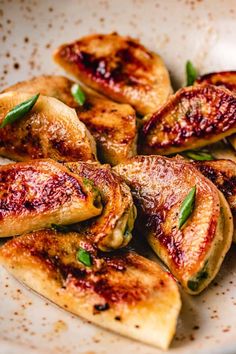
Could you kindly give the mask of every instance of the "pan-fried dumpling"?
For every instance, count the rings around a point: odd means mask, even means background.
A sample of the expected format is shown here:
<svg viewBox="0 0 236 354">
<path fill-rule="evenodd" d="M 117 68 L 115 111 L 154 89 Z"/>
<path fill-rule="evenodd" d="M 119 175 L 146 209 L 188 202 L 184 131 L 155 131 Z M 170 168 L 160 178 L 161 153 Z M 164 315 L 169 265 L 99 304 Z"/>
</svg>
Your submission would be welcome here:
<svg viewBox="0 0 236 354">
<path fill-rule="evenodd" d="M 68 225 L 89 219 L 101 214 L 102 210 L 101 198 L 99 192 L 90 185 L 84 182 L 81 177 L 71 172 L 64 166 L 52 160 L 45 159 L 28 162 L 23 162 L 5 165 L 0 166 L 0 237 L 5 237 L 17 235 L 27 232 L 51 226 L 53 224 Z"/>
<path fill-rule="evenodd" d="M 137 41 L 129 37 L 125 37 L 119 36 L 116 32 L 111 34 L 95 34 L 84 37 L 72 43 L 61 45 L 54 54 L 54 60 L 68 72 L 85 84 L 116 101 L 132 105 L 139 114 L 143 115 L 153 112 L 161 106 L 172 92 L 169 76 L 168 72 L 161 58 L 156 54 L 148 50 Z"/>
<path fill-rule="evenodd" d="M 193 166 L 183 159 L 170 159 L 160 156 L 136 156 L 125 163 L 114 167 L 114 171 L 130 186 L 138 212 L 138 226 L 145 235 L 152 248 L 168 267 L 172 273 L 180 282 L 186 291 L 191 294 L 198 294 L 210 283 L 217 273 L 226 253 L 231 245 L 233 229 L 232 215 L 229 206 L 221 192 Z M 193 211 L 183 226 L 179 227 L 182 206 L 190 192 L 195 186 L 196 192 L 193 202 Z"/>
<path fill-rule="evenodd" d="M 176 283 L 159 265 L 130 251 L 125 250 L 118 253 L 97 253 L 93 245 L 85 238 L 76 233 L 62 234 L 48 229 L 21 236 L 10 241 L 0 248 L 0 262 L 19 280 L 32 289 L 63 308 L 92 322 L 117 333 L 167 350 L 175 332 L 177 320 L 181 305 L 180 295 Z"/>
<path fill-rule="evenodd" d="M 95 160 L 96 156 L 96 148 L 94 140 L 85 126 L 78 118 L 75 111 L 58 100 L 54 98 L 40 95 L 34 107 L 25 116 L 11 124 L 7 124 L 4 128 L 0 128 L 0 155 L 10 158 L 17 161 L 23 161 L 40 158 L 52 158 L 58 161 L 74 161 L 83 160 L 81 161 Z M 28 93 L 18 92 L 7 92 L 0 94 L 0 122 L 2 122 L 9 111 L 19 104 L 29 99 L 32 95 Z"/>
<path fill-rule="evenodd" d="M 199 86 L 192 86 L 180 89 L 175 95 L 171 96 L 165 105 L 164 105 L 144 123 L 140 136 L 139 149 L 141 153 L 167 155 L 183 151 L 202 147 L 218 141 L 236 132 L 236 96 L 227 89 L 211 85 L 205 86 L 197 85 Z"/>
<path fill-rule="evenodd" d="M 39 76 L 27 81 L 20 82 L 6 89 L 2 92 L 14 91 L 21 92 L 28 92 L 32 94 L 38 92 L 44 95 L 54 97 L 63 102 L 70 107 L 75 109 L 79 118 L 86 126 L 96 140 L 98 157 L 100 161 L 115 165 L 124 161 L 128 158 L 136 155 L 137 141 L 136 115 L 134 110 L 130 105 L 116 103 L 98 94 L 86 87 L 82 87 L 86 97 L 85 103 L 81 106 L 76 102 L 71 92 L 72 87 L 75 83 L 71 80 L 62 76 Z"/>
</svg>

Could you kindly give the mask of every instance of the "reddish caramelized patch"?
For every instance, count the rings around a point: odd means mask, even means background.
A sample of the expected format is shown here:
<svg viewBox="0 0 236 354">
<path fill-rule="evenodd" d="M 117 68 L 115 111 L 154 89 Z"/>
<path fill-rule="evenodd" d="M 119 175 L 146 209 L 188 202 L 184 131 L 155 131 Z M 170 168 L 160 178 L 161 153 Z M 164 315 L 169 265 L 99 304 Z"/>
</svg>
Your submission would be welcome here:
<svg viewBox="0 0 236 354">
<path fill-rule="evenodd" d="M 85 196 L 78 181 L 72 176 L 63 171 L 52 172 L 42 172 L 33 167 L 28 165 L 25 166 L 13 164 L 8 167 L 4 168 L 0 171 L 0 219 L 2 219 L 9 214 L 12 215 L 35 212 L 43 212 L 47 210 L 51 210 L 68 202 L 74 197 L 85 198 Z"/>
<path fill-rule="evenodd" d="M 101 279 L 95 284 L 94 288 L 95 292 L 103 298 L 106 302 L 115 304 L 118 303 L 134 304 L 140 301 L 145 298 L 149 291 L 143 287 L 143 285 L 137 280 L 134 282 L 127 283 L 125 287 L 124 287 L 117 282 L 115 284 L 108 278 Z"/>
</svg>

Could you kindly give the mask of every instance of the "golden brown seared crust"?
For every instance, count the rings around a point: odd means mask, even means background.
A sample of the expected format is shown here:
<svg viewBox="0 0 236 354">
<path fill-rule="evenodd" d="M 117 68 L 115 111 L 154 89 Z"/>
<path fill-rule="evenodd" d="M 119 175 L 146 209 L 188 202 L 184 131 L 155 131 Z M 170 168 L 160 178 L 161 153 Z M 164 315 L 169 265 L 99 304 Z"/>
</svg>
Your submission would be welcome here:
<svg viewBox="0 0 236 354">
<path fill-rule="evenodd" d="M 236 163 L 232 161 L 228 160 L 217 160 L 215 161 L 199 161 L 194 163 L 195 167 L 205 176 L 211 180 L 224 195 L 228 202 L 230 206 L 234 220 L 234 240 L 236 243 Z"/>
<path fill-rule="evenodd" d="M 75 111 L 53 97 L 48 97 L 40 95 L 39 99 L 29 113 L 19 120 L 0 129 L 0 155 L 11 158 L 18 161 L 22 161 L 40 158 L 52 158 L 58 161 L 76 161 L 80 160 L 87 161 L 96 159 L 96 149 L 95 142 L 83 123 L 79 121 Z M 10 109 L 32 97 L 31 93 L 15 92 L 7 92 L 0 94 L 0 121 L 2 121 Z"/>
<path fill-rule="evenodd" d="M 129 160 L 124 164 L 116 166 L 113 170 L 130 186 L 138 212 L 140 222 L 139 226 L 158 255 L 166 264 L 170 270 L 182 284 L 187 292 L 194 294 L 199 292 L 202 288 L 201 281 L 208 279 L 204 286 L 207 286 L 216 273 L 212 274 L 208 274 L 204 279 L 200 277 L 201 272 L 210 260 L 210 256 L 215 246 L 218 222 L 220 217 L 221 207 L 218 191 L 215 186 L 191 165 L 183 160 L 171 159 L 156 155 L 154 156 L 138 156 Z M 195 206 L 193 212 L 184 227 L 179 229 L 178 224 L 180 209 L 182 203 L 190 191 L 196 185 Z M 222 248 L 216 267 L 218 269 L 228 248 L 228 244 L 225 246 L 227 235 L 225 235 L 225 241 L 220 236 L 217 242 L 222 243 Z M 196 278 L 199 282 L 195 289 L 191 289 L 189 282 Z M 232 240 L 232 234 L 228 236 Z"/>
<path fill-rule="evenodd" d="M 149 121 L 144 124 L 140 140 L 140 152 L 147 154 L 170 154 L 207 145 L 220 140 L 236 131 L 236 96 L 226 89 L 211 85 L 205 86 L 198 86 L 188 87 L 181 89 L 174 95 L 169 100 L 160 110 L 153 114 Z"/>
<path fill-rule="evenodd" d="M 181 304 L 178 289 L 174 280 L 155 263 L 129 251 L 125 251 L 107 254 L 97 253 L 93 245 L 86 238 L 75 233 L 63 234 L 48 230 L 44 230 L 13 239 L 0 248 L 0 261 L 11 273 L 28 286 L 65 309 L 108 329 L 135 339 L 164 348 L 168 347 L 175 331 L 176 323 Z M 92 267 L 85 266 L 77 259 L 76 254 L 80 247 L 90 253 Z"/>
<path fill-rule="evenodd" d="M 96 216 L 100 214 L 102 210 L 101 200 L 97 192 L 95 194 L 92 188 L 83 183 L 83 179 L 75 174 L 71 173 L 67 168 L 52 160 L 46 159 L 44 160 L 36 160 L 29 162 L 5 165 L 0 167 L 0 237 L 4 237 L 16 235 L 46 227 L 50 227 L 52 223 L 59 224 L 70 224 L 85 220 Z"/>
<path fill-rule="evenodd" d="M 100 192 L 102 200 L 103 208 L 102 214 L 97 218 L 79 225 L 79 230 L 87 235 L 93 243 L 97 245 L 101 250 L 105 251 L 122 247 L 128 244 L 133 234 L 131 234 L 136 215 L 136 211 L 129 187 L 115 175 L 111 171 L 110 166 L 106 165 L 100 165 L 97 163 L 82 163 L 67 163 L 66 166 L 74 173 L 83 178 L 88 178 Z"/>
<path fill-rule="evenodd" d="M 116 101 L 130 104 L 142 115 L 153 112 L 165 102 L 172 91 L 168 72 L 161 58 L 156 54 L 149 51 L 136 40 L 132 38 L 119 36 L 116 32 L 108 35 L 100 34 L 90 35 L 82 38 L 72 43 L 61 45 L 54 54 L 55 61 L 71 74 L 87 85 Z"/>
<path fill-rule="evenodd" d="M 75 108 L 79 118 L 86 126 L 96 140 L 98 152 L 98 157 L 100 161 L 115 165 L 122 162 L 136 154 L 136 142 L 137 138 L 136 117 L 135 112 L 131 106 L 124 104 L 120 104 L 113 102 L 102 96 L 95 93 L 90 89 L 83 87 L 86 96 L 86 100 L 83 106 L 79 106 L 71 94 L 71 88 L 74 82 L 62 76 L 40 76 L 30 80 L 18 83 L 4 90 L 4 92 L 13 91 L 22 92 L 29 92 L 33 94 L 39 92 L 44 95 L 54 97 L 58 99 L 70 107 Z"/>
<path fill-rule="evenodd" d="M 195 84 L 209 84 L 219 86 L 223 86 L 231 91 L 235 92 L 236 94 L 236 71 L 223 71 L 221 72 L 215 72 L 206 74 L 199 77 L 195 82 Z"/>
</svg>

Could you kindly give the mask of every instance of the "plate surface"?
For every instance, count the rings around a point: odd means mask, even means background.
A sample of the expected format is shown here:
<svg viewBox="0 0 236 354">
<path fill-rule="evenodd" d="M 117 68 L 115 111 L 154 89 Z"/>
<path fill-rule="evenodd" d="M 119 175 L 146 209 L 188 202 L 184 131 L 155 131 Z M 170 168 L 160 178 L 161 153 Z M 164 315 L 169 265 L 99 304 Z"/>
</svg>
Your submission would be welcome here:
<svg viewBox="0 0 236 354">
<path fill-rule="evenodd" d="M 13 0 L 5 1 L 0 0 L 0 38 L 1 42 L 0 59 L 0 89 L 17 81 L 24 80 L 38 74 L 60 74 L 64 73 L 51 61 L 52 50 L 62 43 L 73 40 L 88 33 L 117 31 L 122 34 L 128 34 L 138 38 L 151 49 L 160 53 L 167 64 L 175 87 L 184 83 L 184 66 L 187 59 L 192 60 L 201 73 L 218 70 L 236 69 L 235 65 L 236 49 L 235 44 L 236 22 L 235 0 L 222 1 L 218 0 L 179 1 L 169 0 L 162 1 L 140 0 L 78 0 L 62 1 L 58 0 L 42 1 Z M 46 301 L 24 287 L 0 268 L 0 291 L 1 295 L 0 318 L 0 353 L 8 354 L 35 353 L 68 354 L 72 353 L 93 354 L 117 354 L 122 353 L 157 354 L 162 352 L 155 349 L 105 331 L 69 314 Z M 229 253 L 218 276 L 210 287 L 199 297 L 191 297 L 183 294 L 183 307 L 178 325 L 176 337 L 171 346 L 170 354 L 194 354 L 236 354 L 236 247 L 234 246 Z"/>
</svg>

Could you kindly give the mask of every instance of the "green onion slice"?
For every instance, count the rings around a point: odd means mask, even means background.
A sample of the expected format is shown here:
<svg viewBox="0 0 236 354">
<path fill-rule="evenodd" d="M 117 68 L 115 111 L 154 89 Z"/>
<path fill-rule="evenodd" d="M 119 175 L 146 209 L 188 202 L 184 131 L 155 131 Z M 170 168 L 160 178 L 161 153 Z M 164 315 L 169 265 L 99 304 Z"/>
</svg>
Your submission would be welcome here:
<svg viewBox="0 0 236 354">
<path fill-rule="evenodd" d="M 185 156 L 193 160 L 202 161 L 207 161 L 214 160 L 214 158 L 209 152 L 201 151 L 190 151 L 190 150 L 183 153 L 184 155 Z"/>
<path fill-rule="evenodd" d="M 71 88 L 71 92 L 76 102 L 81 106 L 85 103 L 85 99 L 86 99 L 85 95 L 81 88 L 79 84 L 73 84 Z"/>
<path fill-rule="evenodd" d="M 191 61 L 187 61 L 186 64 L 186 72 L 187 82 L 186 86 L 190 86 L 193 85 L 193 84 L 196 79 L 198 75 L 196 68 L 194 67 Z"/>
<path fill-rule="evenodd" d="M 80 247 L 76 254 L 76 259 L 82 263 L 86 266 L 91 267 L 92 264 L 91 257 L 88 251 L 87 251 L 81 247 Z"/>
<path fill-rule="evenodd" d="M 195 200 L 196 190 L 196 186 L 194 186 L 190 191 L 182 203 L 180 209 L 178 226 L 180 230 L 181 226 L 182 227 L 190 216 L 193 210 Z"/>
<path fill-rule="evenodd" d="M 38 99 L 38 98 L 40 94 L 36 94 L 29 99 L 19 104 L 9 111 L 5 117 L 0 125 L 0 128 L 2 128 L 6 126 L 7 124 L 11 124 L 15 122 L 16 120 L 20 119 L 26 115 L 33 107 Z"/>
</svg>

